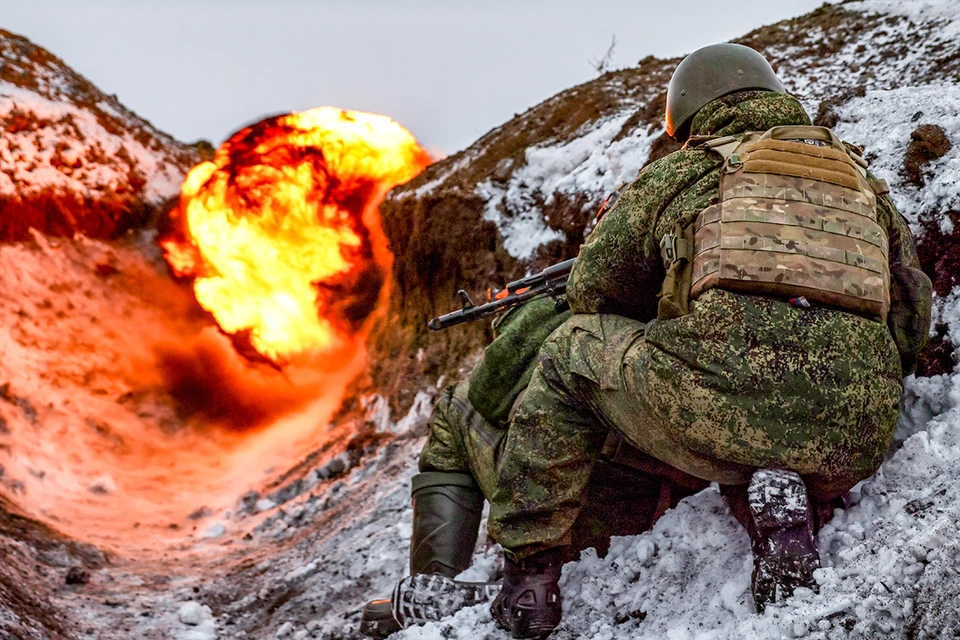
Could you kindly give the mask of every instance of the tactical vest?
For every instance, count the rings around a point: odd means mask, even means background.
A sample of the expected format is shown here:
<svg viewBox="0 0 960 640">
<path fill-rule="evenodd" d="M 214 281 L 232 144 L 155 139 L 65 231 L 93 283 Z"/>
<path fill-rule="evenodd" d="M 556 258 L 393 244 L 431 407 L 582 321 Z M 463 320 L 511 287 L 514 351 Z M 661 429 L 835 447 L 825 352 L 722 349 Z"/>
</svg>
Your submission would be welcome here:
<svg viewBox="0 0 960 640">
<path fill-rule="evenodd" d="M 719 202 L 704 209 L 689 228 L 676 229 L 661 240 L 661 248 L 668 274 L 661 296 L 660 317 L 667 318 L 685 314 L 688 301 L 715 287 L 741 293 L 763 295 L 833 307 L 885 321 L 890 303 L 888 241 L 885 230 L 877 221 L 877 197 L 888 190 L 884 181 L 867 179 L 866 162 L 850 150 L 828 128 L 808 126 L 780 126 L 770 130 L 709 140 L 701 146 L 722 155 Z"/>
</svg>

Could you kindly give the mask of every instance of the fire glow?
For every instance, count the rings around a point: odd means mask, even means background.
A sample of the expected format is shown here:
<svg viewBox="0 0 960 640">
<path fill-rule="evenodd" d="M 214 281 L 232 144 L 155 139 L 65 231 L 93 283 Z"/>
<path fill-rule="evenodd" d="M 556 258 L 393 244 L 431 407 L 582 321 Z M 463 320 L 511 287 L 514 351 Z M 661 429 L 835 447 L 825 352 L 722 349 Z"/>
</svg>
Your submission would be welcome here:
<svg viewBox="0 0 960 640">
<path fill-rule="evenodd" d="M 382 298 L 391 258 L 379 227 L 377 208 L 387 190 L 416 176 L 431 160 L 409 132 L 386 116 L 323 107 L 304 112 L 269 118 L 236 132 L 218 149 L 213 160 L 194 167 L 182 185 L 180 203 L 172 215 L 178 229 L 162 242 L 166 259 L 177 276 L 193 277 L 197 301 L 215 317 L 223 332 L 247 342 L 264 357 L 278 364 L 334 351 L 357 336 Z"/>
<path fill-rule="evenodd" d="M 392 258 L 380 225 L 379 206 L 387 190 L 416 176 L 431 161 L 410 133 L 385 116 L 321 108 L 270 118 L 241 129 L 187 176 L 161 243 L 172 272 L 191 281 L 192 291 L 155 269 L 136 245 L 77 241 L 55 246 L 0 245 L 0 272 L 17 274 L 15 294 L 0 298 L 0 315 L 31 346 L 6 355 L 2 394 L 44 412 L 6 424 L 10 453 L 1 470 L 0 495 L 17 477 L 30 512 L 71 536 L 143 558 L 180 544 L 201 522 L 194 513 L 227 513 L 242 493 L 258 489 L 312 451 L 334 457 L 355 433 L 354 420 L 332 420 L 367 364 L 366 339 L 387 298 Z M 28 315 L 17 298 L 45 302 Z M 50 430 L 36 428 L 34 419 L 50 425 Z M 210 313 L 198 313 L 197 302 Z"/>
</svg>

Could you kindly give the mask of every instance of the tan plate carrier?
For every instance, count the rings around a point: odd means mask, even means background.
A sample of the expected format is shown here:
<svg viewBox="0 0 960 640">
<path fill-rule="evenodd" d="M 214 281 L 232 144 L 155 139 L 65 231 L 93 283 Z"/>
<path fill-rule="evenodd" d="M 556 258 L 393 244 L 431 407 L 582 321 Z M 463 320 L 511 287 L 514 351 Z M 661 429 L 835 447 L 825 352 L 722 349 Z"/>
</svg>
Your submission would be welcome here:
<svg viewBox="0 0 960 640">
<path fill-rule="evenodd" d="M 689 296 L 691 300 L 714 286 L 736 292 L 810 301 L 885 321 L 890 302 L 887 235 L 877 221 L 877 197 L 888 190 L 882 180 L 868 180 L 865 161 L 848 149 L 830 129 L 811 126 L 781 126 L 767 131 L 710 140 L 703 145 L 725 158 L 721 173 L 719 202 L 701 212 L 692 227 L 664 236 L 661 247 L 671 286 L 678 283 L 677 263 L 686 261 L 682 280 L 690 282 Z"/>
</svg>

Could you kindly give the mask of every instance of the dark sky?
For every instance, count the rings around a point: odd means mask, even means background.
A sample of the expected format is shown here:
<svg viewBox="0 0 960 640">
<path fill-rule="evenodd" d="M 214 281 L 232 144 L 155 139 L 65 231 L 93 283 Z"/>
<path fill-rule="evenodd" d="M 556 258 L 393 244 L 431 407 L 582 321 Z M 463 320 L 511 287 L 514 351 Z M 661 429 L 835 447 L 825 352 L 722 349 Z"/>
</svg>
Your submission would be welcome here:
<svg viewBox="0 0 960 640">
<path fill-rule="evenodd" d="M 620 0 L 449 1 L 301 0 L 262 1 L 243 0 L 0 0 L 0 26 L 42 45 L 158 127 L 187 142 L 202 137 L 218 143 L 236 129 L 265 115 L 326 105 L 384 113 L 406 126 L 432 151 L 450 153 L 463 148 L 490 129 L 561 90 L 596 76 L 590 62 L 602 59 L 614 36 L 613 68 L 629 66 L 651 53 L 660 57 L 680 55 L 707 44 L 740 36 L 759 26 L 805 13 L 822 3 L 818 0 L 743 0 L 733 3 L 710 0 L 679 0 L 657 3 Z"/>
</svg>

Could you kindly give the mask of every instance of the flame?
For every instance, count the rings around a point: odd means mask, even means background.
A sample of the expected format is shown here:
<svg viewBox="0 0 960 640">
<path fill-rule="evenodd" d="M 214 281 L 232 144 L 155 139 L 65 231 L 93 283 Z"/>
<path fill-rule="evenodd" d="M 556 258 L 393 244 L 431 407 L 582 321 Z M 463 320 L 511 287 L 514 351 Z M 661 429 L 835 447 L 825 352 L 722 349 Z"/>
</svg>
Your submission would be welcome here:
<svg viewBox="0 0 960 640">
<path fill-rule="evenodd" d="M 194 292 L 200 304 L 213 314 L 224 333 L 244 337 L 259 354 L 277 363 L 333 351 L 355 336 L 383 296 L 384 273 L 391 260 L 380 231 L 376 209 L 387 190 L 418 175 L 431 160 L 410 133 L 386 116 L 323 107 L 270 118 L 239 130 L 218 149 L 213 160 L 196 165 L 182 184 L 180 203 L 171 217 L 180 224 L 177 234 L 161 242 L 168 262 L 177 275 L 194 277 Z"/>
</svg>

